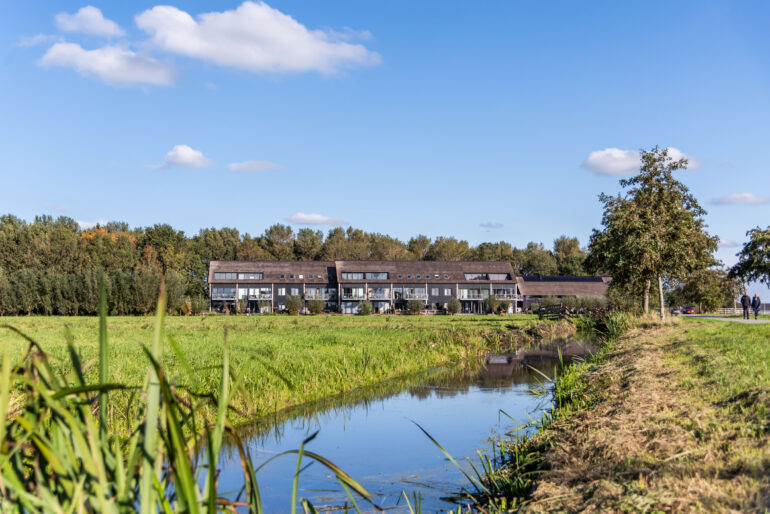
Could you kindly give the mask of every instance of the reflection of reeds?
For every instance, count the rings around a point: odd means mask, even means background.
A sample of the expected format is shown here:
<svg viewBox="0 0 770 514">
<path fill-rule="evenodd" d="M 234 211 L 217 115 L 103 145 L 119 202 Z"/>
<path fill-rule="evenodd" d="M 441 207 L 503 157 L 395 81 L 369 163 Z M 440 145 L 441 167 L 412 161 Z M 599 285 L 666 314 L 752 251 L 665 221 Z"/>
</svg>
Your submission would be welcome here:
<svg viewBox="0 0 770 514">
<path fill-rule="evenodd" d="M 231 371 L 228 346 L 226 340 L 222 357 L 220 385 L 214 397 L 183 396 L 169 380 L 161 361 L 164 332 L 165 297 L 161 289 L 151 346 L 142 348 L 146 362 L 146 381 L 141 387 L 105 382 L 110 364 L 107 358 L 107 325 L 104 291 L 102 286 L 99 331 L 99 381 L 89 382 L 84 378 L 84 366 L 70 335 L 68 339 L 69 371 L 54 372 L 50 358 L 38 343 L 13 327 L 2 325 L 27 340 L 28 348 L 22 359 L 14 367 L 5 344 L 0 365 L 0 505 L 3 511 L 46 512 L 132 512 L 214 512 L 242 507 L 254 512 L 262 512 L 256 472 L 247 449 L 232 429 L 228 412 L 232 397 L 241 379 Z M 244 486 L 236 501 L 217 495 L 219 449 L 227 435 L 230 435 L 241 461 L 244 477 Z M 110 405 L 110 394 L 118 391 L 131 391 L 146 399 L 143 416 L 133 422 L 128 440 L 118 439 L 107 415 Z M 310 458 L 330 470 L 355 503 L 354 493 L 369 502 L 372 497 L 361 485 L 327 459 L 304 449 L 307 439 L 300 448 L 278 455 L 296 454 L 300 471 L 303 458 Z M 214 422 L 199 424 L 198 412 L 206 404 L 216 413 Z M 290 507 L 294 513 L 299 502 L 296 485 L 297 471 Z M 314 511 L 309 502 L 301 500 L 306 511 Z M 204 444 L 206 458 L 198 456 Z"/>
</svg>

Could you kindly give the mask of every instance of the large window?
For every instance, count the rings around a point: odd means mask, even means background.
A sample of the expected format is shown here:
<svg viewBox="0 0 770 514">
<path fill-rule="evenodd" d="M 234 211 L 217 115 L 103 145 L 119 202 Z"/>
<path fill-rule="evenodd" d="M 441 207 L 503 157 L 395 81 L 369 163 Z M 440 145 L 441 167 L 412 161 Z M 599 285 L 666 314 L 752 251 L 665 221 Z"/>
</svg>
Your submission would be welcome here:
<svg viewBox="0 0 770 514">
<path fill-rule="evenodd" d="M 389 276 L 387 272 L 367 272 L 366 275 L 366 279 L 371 280 L 387 280 Z"/>
<path fill-rule="evenodd" d="M 307 287 L 305 290 L 305 298 L 309 300 L 317 299 L 324 300 L 328 300 L 335 295 L 330 292 L 334 290 L 325 287 Z"/>
<path fill-rule="evenodd" d="M 444 291 L 444 296 L 451 296 L 452 294 L 452 289 L 448 288 L 445 288 Z"/>
<path fill-rule="evenodd" d="M 278 296 L 285 296 L 286 294 L 286 288 L 278 288 L 277 292 Z"/>
<path fill-rule="evenodd" d="M 291 288 L 291 295 L 293 296 L 297 296 L 299 293 L 299 289 L 297 288 Z"/>
<path fill-rule="evenodd" d="M 465 279 L 470 281 L 471 280 L 487 280 L 487 274 L 485 273 L 465 273 Z"/>
<path fill-rule="evenodd" d="M 365 299 L 364 291 L 364 287 L 343 287 L 342 290 L 342 299 Z"/>
<path fill-rule="evenodd" d="M 513 299 L 515 296 L 515 288 L 493 288 L 493 295 L 498 298 L 505 299 Z"/>
<path fill-rule="evenodd" d="M 434 296 L 438 296 L 439 294 L 439 288 L 431 288 L 431 295 Z"/>
<path fill-rule="evenodd" d="M 238 273 L 224 272 L 215 272 L 214 275 L 214 279 L 217 280 L 236 280 L 237 274 Z"/>
<path fill-rule="evenodd" d="M 272 299 L 272 292 L 270 287 L 262 287 L 260 288 L 248 288 L 249 294 L 249 299 L 255 300 L 256 299 Z"/>
<path fill-rule="evenodd" d="M 262 280 L 263 278 L 263 274 L 261 273 L 239 273 L 238 275 L 238 279 L 241 280 Z"/>
<path fill-rule="evenodd" d="M 404 289 L 404 298 L 407 300 L 412 300 L 414 299 L 419 300 L 423 300 L 427 299 L 427 294 L 425 288 L 418 288 L 408 287 Z"/>
<path fill-rule="evenodd" d="M 386 287 L 376 287 L 374 288 L 369 288 L 368 293 L 368 298 L 372 300 L 390 300 L 390 288 Z"/>
<path fill-rule="evenodd" d="M 486 288 L 459 288 L 459 298 L 462 300 L 476 300 L 485 299 L 489 297 L 489 290 Z"/>
<path fill-rule="evenodd" d="M 212 299 L 235 299 L 235 287 L 212 287 Z"/>
<path fill-rule="evenodd" d="M 362 272 L 342 272 L 341 275 L 342 279 L 347 280 L 363 280 L 364 278 L 364 273 Z"/>
<path fill-rule="evenodd" d="M 508 280 L 510 276 L 506 273 L 491 273 L 488 275 L 489 279 L 489 280 L 496 281 Z"/>
</svg>

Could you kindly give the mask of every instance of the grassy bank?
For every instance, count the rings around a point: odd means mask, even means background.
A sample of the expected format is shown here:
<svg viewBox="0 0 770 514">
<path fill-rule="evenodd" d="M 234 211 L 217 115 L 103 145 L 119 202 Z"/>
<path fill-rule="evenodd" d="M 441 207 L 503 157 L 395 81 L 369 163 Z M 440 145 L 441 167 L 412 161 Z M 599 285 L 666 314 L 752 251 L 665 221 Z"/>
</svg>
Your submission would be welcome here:
<svg viewBox="0 0 770 514">
<path fill-rule="evenodd" d="M 530 333 L 539 331 L 548 336 L 555 324 L 539 322 L 528 317 L 474 316 L 360 316 L 354 317 L 332 316 L 304 317 L 273 316 L 215 317 L 168 317 L 162 362 L 170 380 L 191 395 L 205 395 L 217 390 L 221 381 L 221 366 L 225 331 L 228 339 L 234 373 L 242 378 L 232 402 L 234 420 L 243 420 L 262 415 L 277 409 L 349 390 L 391 378 L 454 362 L 526 340 Z M 97 382 L 98 318 L 78 317 L 14 317 L 1 320 L 32 337 L 54 360 L 54 369 L 69 367 L 66 340 L 68 332 L 85 366 L 86 382 Z M 146 378 L 147 362 L 142 350 L 152 339 L 152 319 L 139 317 L 109 317 L 108 322 L 110 367 L 106 381 L 139 387 Z M 116 428 L 131 426 L 135 416 L 143 406 L 132 393 L 116 392 L 110 406 L 110 417 L 117 420 Z M 28 345 L 18 334 L 0 330 L 0 344 L 8 346 L 11 358 L 17 360 Z M 192 369 L 193 380 L 185 369 Z"/>
<path fill-rule="evenodd" d="M 541 431 L 529 439 L 507 442 L 508 465 L 496 473 L 498 483 L 518 483 L 519 488 L 497 498 L 497 504 L 506 508 L 523 501 L 528 511 L 765 511 L 770 503 L 770 436 L 770 330 L 765 326 L 687 319 L 673 325 L 638 328 L 610 345 L 592 362 L 575 366 L 559 381 L 555 391 L 557 406 Z"/>
</svg>

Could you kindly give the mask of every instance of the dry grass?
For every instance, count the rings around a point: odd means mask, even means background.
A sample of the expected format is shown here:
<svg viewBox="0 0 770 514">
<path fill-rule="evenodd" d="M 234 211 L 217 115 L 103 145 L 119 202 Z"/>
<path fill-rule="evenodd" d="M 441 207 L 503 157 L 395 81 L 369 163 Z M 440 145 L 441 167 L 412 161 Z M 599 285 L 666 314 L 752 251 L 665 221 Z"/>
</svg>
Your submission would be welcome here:
<svg viewBox="0 0 770 514">
<path fill-rule="evenodd" d="M 543 454 L 545 471 L 531 495 L 528 511 L 600 512 L 613 511 L 668 512 L 695 511 L 764 511 L 770 506 L 768 428 L 763 417 L 769 396 L 766 388 L 752 389 L 734 397 L 720 398 L 719 389 L 705 374 L 696 372 L 698 355 L 688 346 L 693 343 L 685 324 L 678 326 L 661 326 L 634 331 L 617 342 L 607 359 L 586 374 L 585 396 L 593 399 L 591 408 L 560 419 L 536 437 L 537 443 L 548 449 Z"/>
</svg>

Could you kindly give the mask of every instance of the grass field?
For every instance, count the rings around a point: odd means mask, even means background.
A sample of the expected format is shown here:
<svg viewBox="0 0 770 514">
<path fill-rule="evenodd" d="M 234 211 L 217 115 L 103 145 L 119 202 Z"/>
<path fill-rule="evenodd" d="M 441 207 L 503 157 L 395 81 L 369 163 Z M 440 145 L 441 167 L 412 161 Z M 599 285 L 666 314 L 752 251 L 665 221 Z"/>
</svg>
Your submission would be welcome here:
<svg viewBox="0 0 770 514">
<path fill-rule="evenodd" d="M 163 359 L 166 372 L 173 381 L 195 394 L 210 394 L 219 387 L 224 338 L 227 333 L 235 375 L 242 377 L 241 387 L 234 399 L 234 420 L 244 420 L 285 407 L 482 354 L 505 343 L 512 332 L 542 324 L 529 316 L 247 316 L 207 316 L 203 317 L 170 317 L 166 319 L 166 337 Z M 97 377 L 98 321 L 97 317 L 10 317 L 0 321 L 22 331 L 40 344 L 44 350 L 57 359 L 57 367 L 70 367 L 65 333 L 70 333 L 75 348 L 86 366 L 86 381 L 95 382 Z M 149 317 L 109 317 L 108 321 L 109 367 L 108 382 L 140 386 L 147 375 L 147 361 L 140 348 L 152 340 L 153 320 Z M 120 424 L 121 417 L 129 427 L 143 405 L 127 393 L 116 393 L 111 403 L 111 417 Z M 0 332 L 0 343 L 10 347 L 12 357 L 20 358 L 28 344 L 12 331 L 4 330 Z"/>
<path fill-rule="evenodd" d="M 674 324 L 635 330 L 608 347 L 597 361 L 571 368 L 555 390 L 562 403 L 552 415 L 553 422 L 532 439 L 519 444 L 516 449 L 536 462 L 537 478 L 525 497 L 531 511 L 641 511 L 650 512 L 719 511 L 766 511 L 770 500 L 770 327 L 695 319 L 683 319 Z"/>
</svg>

